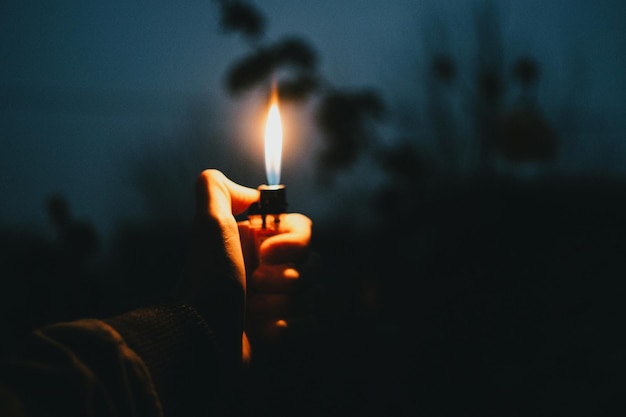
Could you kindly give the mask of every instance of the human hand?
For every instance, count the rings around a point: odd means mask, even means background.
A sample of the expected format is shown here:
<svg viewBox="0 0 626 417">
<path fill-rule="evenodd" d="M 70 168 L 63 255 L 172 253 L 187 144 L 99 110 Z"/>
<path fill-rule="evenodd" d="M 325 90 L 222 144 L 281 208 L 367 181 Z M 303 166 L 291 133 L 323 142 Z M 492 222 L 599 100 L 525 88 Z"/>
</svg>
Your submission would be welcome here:
<svg viewBox="0 0 626 417">
<path fill-rule="evenodd" d="M 309 259 L 310 253 L 309 247 L 312 230 L 312 221 L 304 215 L 297 213 L 288 213 L 281 215 L 280 233 L 270 236 L 257 247 L 255 237 L 256 229 L 247 221 L 240 222 L 239 227 L 248 273 L 248 284 L 246 330 L 254 349 L 279 342 L 284 334 L 289 331 L 288 327 L 299 314 L 298 308 L 301 301 L 299 297 L 301 270 Z"/>
<path fill-rule="evenodd" d="M 294 310 L 293 297 L 300 275 L 299 268 L 307 258 L 312 226 L 311 220 L 302 214 L 290 213 L 283 215 L 281 233 L 267 238 L 259 247 L 255 247 L 254 231 L 247 221 L 236 222 L 235 216 L 246 211 L 251 204 L 259 200 L 259 191 L 236 184 L 217 170 L 210 169 L 201 173 L 196 184 L 196 212 L 184 272 L 177 294 L 198 308 L 214 331 L 220 352 L 226 362 L 233 364 L 250 360 L 250 346 L 246 333 L 250 334 L 254 342 L 263 343 L 275 339 L 286 323 L 278 321 L 289 317 Z M 253 292 L 246 298 L 246 280 Z"/>
<path fill-rule="evenodd" d="M 242 362 L 242 345 L 247 346 L 244 331 L 246 280 L 245 264 L 235 215 L 243 212 L 259 198 L 259 191 L 236 184 L 217 170 L 210 169 L 202 172 L 196 182 L 196 210 L 191 231 L 190 242 L 182 278 L 177 292 L 178 296 L 196 307 L 214 332 L 221 361 L 228 367 L 236 367 Z"/>
</svg>

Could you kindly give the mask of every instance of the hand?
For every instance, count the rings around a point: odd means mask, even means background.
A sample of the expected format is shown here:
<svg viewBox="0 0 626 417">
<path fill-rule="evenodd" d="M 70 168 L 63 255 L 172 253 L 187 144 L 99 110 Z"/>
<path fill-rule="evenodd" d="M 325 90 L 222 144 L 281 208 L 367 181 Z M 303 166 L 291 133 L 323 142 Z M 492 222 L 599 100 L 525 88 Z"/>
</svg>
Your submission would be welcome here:
<svg viewBox="0 0 626 417">
<path fill-rule="evenodd" d="M 185 267 L 178 291 L 179 297 L 195 306 L 202 314 L 216 336 L 216 341 L 221 360 L 225 366 L 234 367 L 241 363 L 242 355 L 242 343 L 246 345 L 244 330 L 246 284 L 245 264 L 235 215 L 243 212 L 254 202 L 258 200 L 260 194 L 257 190 L 241 186 L 228 179 L 218 170 L 210 169 L 202 172 L 196 181 L 196 209 Z"/>
<path fill-rule="evenodd" d="M 292 310 L 290 300 L 300 275 L 297 268 L 306 260 L 311 234 L 312 221 L 303 215 L 294 213 L 284 214 L 283 233 L 270 237 L 258 248 L 254 248 L 254 234 L 247 221 L 236 223 L 235 215 L 242 213 L 259 198 L 258 190 L 244 187 L 229 180 L 219 170 L 205 170 L 199 177 L 196 184 L 196 211 L 186 263 L 178 295 L 198 308 L 214 331 L 220 352 L 227 363 L 233 365 L 248 361 L 250 356 L 250 346 L 245 332 L 250 332 L 258 343 L 266 341 L 282 327 L 277 321 L 288 317 Z M 248 314 L 246 320 L 246 277 L 254 293 L 247 298 Z"/>
<path fill-rule="evenodd" d="M 308 260 L 312 226 L 311 220 L 302 214 L 288 213 L 281 216 L 281 233 L 267 238 L 257 249 L 254 245 L 254 230 L 247 221 L 238 223 L 248 272 L 248 283 L 246 332 L 256 351 L 262 345 L 269 345 L 280 341 L 282 335 L 289 331 L 289 326 L 299 313 L 297 308 L 301 302 L 297 296 L 299 287 L 300 269 Z"/>
</svg>

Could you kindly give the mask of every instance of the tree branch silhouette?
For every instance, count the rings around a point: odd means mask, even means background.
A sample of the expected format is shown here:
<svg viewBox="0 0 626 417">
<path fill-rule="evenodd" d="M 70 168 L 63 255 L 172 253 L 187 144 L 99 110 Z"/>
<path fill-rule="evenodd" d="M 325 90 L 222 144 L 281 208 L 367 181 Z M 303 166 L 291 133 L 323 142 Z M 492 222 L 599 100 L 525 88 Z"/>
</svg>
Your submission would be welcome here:
<svg viewBox="0 0 626 417">
<path fill-rule="evenodd" d="M 222 16 L 221 21 L 228 32 L 238 32 L 249 38 L 252 32 L 255 40 L 249 52 L 229 67 L 225 79 L 225 87 L 231 95 L 238 96 L 260 86 L 268 85 L 270 79 L 278 74 L 277 81 L 280 96 L 283 100 L 306 101 L 316 95 L 315 121 L 324 141 L 322 149 L 316 157 L 318 178 L 322 184 L 330 185 L 333 175 L 353 165 L 366 148 L 374 143 L 376 137 L 375 130 L 375 123 L 384 119 L 385 105 L 378 92 L 373 89 L 365 88 L 355 91 L 334 86 L 318 69 L 318 54 L 313 46 L 306 40 L 291 35 L 272 42 L 260 35 L 261 31 L 251 31 L 256 24 L 244 22 L 265 22 L 263 15 L 243 1 L 228 1 L 222 0 L 217 2 L 221 9 Z"/>
</svg>

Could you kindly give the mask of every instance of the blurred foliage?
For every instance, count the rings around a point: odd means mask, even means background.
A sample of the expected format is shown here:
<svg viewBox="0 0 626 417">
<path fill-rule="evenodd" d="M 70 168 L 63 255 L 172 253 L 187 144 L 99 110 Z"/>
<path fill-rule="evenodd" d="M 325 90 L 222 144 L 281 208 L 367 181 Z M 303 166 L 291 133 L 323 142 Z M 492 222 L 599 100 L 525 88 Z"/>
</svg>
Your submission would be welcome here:
<svg viewBox="0 0 626 417">
<path fill-rule="evenodd" d="M 360 153 L 372 145 L 372 136 L 369 132 L 369 122 L 383 119 L 385 112 L 384 104 L 376 92 L 363 90 L 358 92 L 338 91 L 330 91 L 323 97 L 316 114 L 316 121 L 323 135 L 325 145 L 318 158 L 319 164 L 332 173 L 344 167 L 354 164 Z"/>
<path fill-rule="evenodd" d="M 276 81 L 282 99 L 303 102 L 315 98 L 314 120 L 322 141 L 316 164 L 317 178 L 327 187 L 338 173 L 356 165 L 361 158 L 367 157 L 394 182 L 416 184 L 432 174 L 455 175 L 495 175 L 498 162 L 514 165 L 536 162 L 548 165 L 557 159 L 559 146 L 558 135 L 537 104 L 535 91 L 539 81 L 540 65 L 534 57 L 528 54 L 517 57 L 509 67 L 505 61 L 504 40 L 494 2 L 486 2 L 478 6 L 474 16 L 477 44 L 476 56 L 471 69 L 464 68 L 458 59 L 433 43 L 433 50 L 427 62 L 430 67 L 429 75 L 422 80 L 426 83 L 426 108 L 416 109 L 416 114 L 426 110 L 430 131 L 410 129 L 416 137 L 409 138 L 382 138 L 377 131 L 387 120 L 386 104 L 378 91 L 368 88 L 353 90 L 334 86 L 318 69 L 318 52 L 306 40 L 290 36 L 272 41 L 263 38 L 261 31 L 253 31 L 256 41 L 245 55 L 232 64 L 226 73 L 225 86 L 230 94 L 237 96 Z M 261 12 L 243 1 L 218 1 L 222 16 L 221 22 L 232 32 L 239 32 L 248 37 L 254 25 L 241 22 L 266 22 Z M 433 147 L 405 146 L 406 139 L 419 143 L 430 142 Z M 420 161 L 413 170 L 402 168 L 407 161 Z M 459 114 L 452 101 L 464 102 L 463 112 Z M 400 155 L 405 159 L 397 165 L 389 162 Z M 471 129 L 458 129 L 463 125 L 470 125 Z M 517 93 L 518 99 L 510 100 Z"/>
<path fill-rule="evenodd" d="M 240 94 L 265 82 L 269 79 L 281 68 L 290 68 L 299 75 L 298 71 L 309 72 L 314 71 L 317 64 L 317 57 L 315 52 L 309 44 L 304 40 L 292 37 L 288 37 L 266 47 L 260 47 L 236 62 L 230 67 L 227 74 L 226 83 L 227 90 L 234 95 Z M 301 75 L 299 83 L 300 90 L 303 90 L 302 85 L 313 86 L 312 77 Z"/>
<path fill-rule="evenodd" d="M 536 89 L 539 83 L 541 65 L 531 54 L 523 54 L 514 58 L 510 64 L 506 58 L 503 32 L 494 2 L 486 1 L 476 7 L 474 18 L 477 43 L 475 55 L 468 68 L 462 67 L 462 60 L 447 52 L 445 47 L 431 45 L 434 50 L 430 62 L 431 67 L 430 76 L 425 79 L 429 111 L 428 118 L 433 127 L 432 135 L 435 151 L 433 156 L 437 163 L 440 173 L 488 176 L 498 175 L 500 167 L 504 164 L 514 168 L 529 163 L 538 163 L 547 168 L 557 160 L 559 148 L 558 133 L 549 121 L 536 98 Z M 462 111 L 458 112 L 454 103 L 463 103 Z M 454 129 L 455 126 L 470 126 L 470 129 Z"/>
<path fill-rule="evenodd" d="M 390 177 L 392 183 L 396 183 L 405 182 L 409 184 L 417 184 L 429 170 L 428 163 L 423 157 L 421 153 L 408 141 L 403 141 L 395 146 L 387 148 L 381 149 L 379 153 L 379 161 L 381 166 L 385 172 L 389 173 Z"/>
<path fill-rule="evenodd" d="M 433 72 L 437 78 L 446 83 L 449 84 L 453 82 L 457 74 L 457 68 L 455 62 L 449 56 L 445 55 L 437 55 L 432 58 L 433 63 L 432 66 Z"/>
<path fill-rule="evenodd" d="M 302 73 L 291 79 L 283 79 L 278 82 L 278 93 L 282 100 L 298 101 L 307 99 L 311 95 L 319 88 L 321 82 L 317 75 L 313 72 L 309 73 Z"/>
<path fill-rule="evenodd" d="M 385 111 L 385 104 L 377 91 L 365 88 L 355 91 L 342 89 L 331 84 L 318 69 L 318 55 L 313 46 L 303 39 L 288 36 L 274 41 L 259 42 L 243 57 L 234 63 L 227 71 L 225 85 L 228 92 L 233 95 L 238 95 L 276 81 L 281 100 L 304 101 L 316 97 L 315 121 L 322 135 L 323 148 L 316 159 L 318 178 L 326 186 L 336 173 L 355 164 L 360 156 L 376 139 L 374 122 L 382 121 Z M 246 19 L 252 8 L 248 7 L 232 8 L 230 2 L 219 2 L 222 12 L 222 22 L 239 22 Z M 238 24 L 229 25 L 230 31 L 241 31 L 245 33 L 246 27 Z M 264 18 L 257 9 L 255 20 L 264 21 Z M 241 16 L 237 17 L 231 15 L 241 10 Z M 244 2 L 237 2 L 240 6 Z"/>
<path fill-rule="evenodd" d="M 241 32 L 242 35 L 251 40 L 255 40 L 262 36 L 264 32 L 266 24 L 265 19 L 261 13 L 252 5 L 246 2 L 234 0 L 216 0 L 220 7 L 221 11 L 221 28 L 226 32 Z"/>
<path fill-rule="evenodd" d="M 558 136 L 556 131 L 546 120 L 539 110 L 535 108 L 520 108 L 507 111 L 500 116 L 498 123 L 496 141 L 493 146 L 503 157 L 513 162 L 524 162 L 528 161 L 547 162 L 555 160 L 558 149 Z"/>
<path fill-rule="evenodd" d="M 529 56 L 527 57 L 520 57 L 514 64 L 512 70 L 513 75 L 524 87 L 529 86 L 537 82 L 539 77 L 539 65 L 535 58 Z"/>
</svg>

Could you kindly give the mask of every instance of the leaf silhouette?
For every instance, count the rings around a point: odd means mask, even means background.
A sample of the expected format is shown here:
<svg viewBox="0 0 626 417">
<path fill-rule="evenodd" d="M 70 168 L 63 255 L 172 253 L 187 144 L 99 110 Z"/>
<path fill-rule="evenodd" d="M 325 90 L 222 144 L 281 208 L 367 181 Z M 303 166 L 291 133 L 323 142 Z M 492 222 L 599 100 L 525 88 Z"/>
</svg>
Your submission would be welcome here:
<svg viewBox="0 0 626 417">
<path fill-rule="evenodd" d="M 231 1 L 223 0 L 219 2 L 221 9 L 221 20 L 220 24 L 222 29 L 227 32 L 231 31 L 240 32 L 245 36 L 252 39 L 260 38 L 263 34 L 265 29 L 265 19 L 261 13 L 255 7 L 248 3 L 240 1 Z"/>
</svg>

